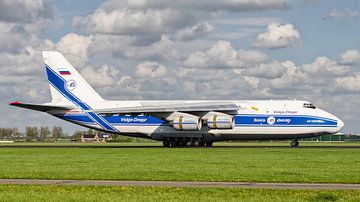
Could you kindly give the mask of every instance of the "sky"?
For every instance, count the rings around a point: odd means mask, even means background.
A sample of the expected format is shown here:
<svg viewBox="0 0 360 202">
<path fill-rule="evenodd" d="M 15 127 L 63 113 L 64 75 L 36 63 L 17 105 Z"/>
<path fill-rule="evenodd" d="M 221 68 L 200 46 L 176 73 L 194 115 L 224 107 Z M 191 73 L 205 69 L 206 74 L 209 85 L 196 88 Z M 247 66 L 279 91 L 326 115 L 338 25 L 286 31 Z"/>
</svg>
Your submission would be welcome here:
<svg viewBox="0 0 360 202">
<path fill-rule="evenodd" d="M 21 131 L 27 126 L 63 126 L 68 133 L 85 128 L 62 121 L 46 114 L 8 106 L 9 102 L 16 100 L 35 103 L 45 103 L 51 100 L 41 52 L 45 50 L 54 50 L 62 52 L 65 56 L 81 73 L 103 98 L 111 100 L 154 99 L 257 99 L 266 100 L 287 99 L 308 100 L 318 107 L 335 114 L 345 122 L 344 133 L 360 133 L 360 125 L 358 119 L 360 110 L 360 0 L 295 0 L 180 0 L 176 1 L 154 0 L 79 0 L 75 1 L 35 0 L 0 0 L 0 113 L 4 115 L 0 120 L 0 127 L 18 127 Z"/>
</svg>

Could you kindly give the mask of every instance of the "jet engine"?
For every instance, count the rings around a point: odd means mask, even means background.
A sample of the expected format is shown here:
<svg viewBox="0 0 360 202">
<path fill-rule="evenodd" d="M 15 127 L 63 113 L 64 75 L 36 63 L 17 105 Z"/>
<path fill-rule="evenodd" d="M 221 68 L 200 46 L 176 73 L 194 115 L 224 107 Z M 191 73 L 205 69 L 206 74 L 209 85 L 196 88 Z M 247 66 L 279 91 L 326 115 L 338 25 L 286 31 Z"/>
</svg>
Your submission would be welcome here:
<svg viewBox="0 0 360 202">
<path fill-rule="evenodd" d="M 221 113 L 218 113 L 214 112 L 207 117 L 207 126 L 212 129 L 233 129 L 235 125 L 234 117 L 233 116 Z"/>
<path fill-rule="evenodd" d="M 201 118 L 193 115 L 181 113 L 182 114 L 177 116 L 173 119 L 172 126 L 177 130 L 194 130 L 198 131 L 201 130 L 202 124 Z"/>
</svg>

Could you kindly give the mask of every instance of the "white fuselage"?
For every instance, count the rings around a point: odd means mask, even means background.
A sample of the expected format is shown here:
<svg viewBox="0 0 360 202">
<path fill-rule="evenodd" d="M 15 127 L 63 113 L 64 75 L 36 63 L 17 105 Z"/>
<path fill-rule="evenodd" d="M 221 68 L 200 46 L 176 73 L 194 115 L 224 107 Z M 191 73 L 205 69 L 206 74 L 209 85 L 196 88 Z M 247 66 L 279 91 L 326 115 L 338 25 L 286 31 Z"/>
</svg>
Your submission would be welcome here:
<svg viewBox="0 0 360 202">
<path fill-rule="evenodd" d="M 275 101 L 271 100 L 265 101 L 247 101 L 235 100 L 231 101 L 227 100 L 226 102 L 231 102 L 239 107 L 238 111 L 232 115 L 235 121 L 235 127 L 231 129 L 214 129 L 204 126 L 198 131 L 179 131 L 166 121 L 151 115 L 142 114 L 132 115 L 121 114 L 105 115 L 99 115 L 104 119 L 115 129 L 113 131 L 102 128 L 100 124 L 88 118 L 86 114 L 81 110 L 72 110 L 60 113 L 58 112 L 52 114 L 58 117 L 77 124 L 119 134 L 161 140 L 165 137 L 201 137 L 215 141 L 221 140 L 240 139 L 256 140 L 257 139 L 285 139 L 311 137 L 320 135 L 337 133 L 344 125 L 340 119 L 333 115 L 321 109 L 307 106 L 308 101 L 285 100 Z M 166 105 L 172 104 L 191 103 L 224 102 L 223 100 L 201 101 L 197 100 L 191 101 L 178 101 L 106 101 L 93 103 L 93 109 L 99 108 L 103 109 L 110 108 L 128 107 Z"/>
</svg>

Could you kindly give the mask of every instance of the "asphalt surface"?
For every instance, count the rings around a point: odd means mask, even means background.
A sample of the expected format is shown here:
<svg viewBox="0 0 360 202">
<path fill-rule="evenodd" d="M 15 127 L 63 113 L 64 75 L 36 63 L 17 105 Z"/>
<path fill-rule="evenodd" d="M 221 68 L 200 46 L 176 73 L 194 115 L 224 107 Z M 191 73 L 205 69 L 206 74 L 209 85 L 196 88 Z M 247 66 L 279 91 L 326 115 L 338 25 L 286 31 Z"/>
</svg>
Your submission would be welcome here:
<svg viewBox="0 0 360 202">
<path fill-rule="evenodd" d="M 292 183 L 267 183 L 245 182 L 193 182 L 187 181 L 183 182 L 171 181 L 116 181 L 94 180 L 47 180 L 25 179 L 0 179 L 0 184 L 35 185 L 78 185 L 109 186 L 141 186 L 164 187 L 209 187 L 232 188 L 253 188 L 276 189 L 301 189 L 324 190 L 360 190 L 360 184 L 334 184 Z"/>
<path fill-rule="evenodd" d="M 140 145 L 133 146 L 129 145 L 15 145 L 7 144 L 5 145 L 0 145 L 0 148 L 160 148 L 164 147 L 160 145 L 159 146 L 147 145 L 142 146 Z M 238 145 L 234 146 L 224 146 L 202 147 L 182 147 L 185 148 L 238 148 L 282 148 L 287 149 L 292 147 L 288 146 L 269 146 L 263 145 L 265 146 L 249 145 Z M 360 145 L 337 146 L 301 146 L 292 149 L 304 149 L 308 148 L 315 149 L 322 149 L 326 148 L 333 149 L 331 148 L 338 149 L 360 149 Z M 175 147 L 178 148 L 180 147 Z"/>
</svg>

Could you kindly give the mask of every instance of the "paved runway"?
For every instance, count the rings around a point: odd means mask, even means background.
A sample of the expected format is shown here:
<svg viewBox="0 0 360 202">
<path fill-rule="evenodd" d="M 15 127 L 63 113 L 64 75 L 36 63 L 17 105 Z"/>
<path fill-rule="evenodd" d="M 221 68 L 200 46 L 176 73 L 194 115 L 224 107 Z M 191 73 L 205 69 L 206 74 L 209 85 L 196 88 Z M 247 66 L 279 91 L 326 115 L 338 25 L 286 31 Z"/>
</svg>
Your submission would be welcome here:
<svg viewBox="0 0 360 202">
<path fill-rule="evenodd" d="M 166 187 L 209 187 L 232 188 L 253 188 L 276 189 L 301 189 L 324 190 L 360 190 L 360 184 L 334 184 L 292 183 L 267 183 L 245 182 L 193 182 L 187 181 L 183 182 L 171 181 L 117 181 L 95 180 L 47 180 L 25 179 L 0 179 L 0 184 L 15 184 L 22 185 L 20 184 L 43 185 L 82 185 L 115 186 L 143 186 Z"/>
<path fill-rule="evenodd" d="M 0 148 L 161 148 L 164 146 L 144 145 L 145 146 L 139 145 L 134 146 L 130 145 L 14 145 L 8 144 L 6 145 L 0 145 Z M 301 146 L 294 148 L 289 147 L 291 146 L 269 146 L 263 145 L 265 146 L 257 145 L 238 145 L 234 146 L 230 145 L 231 146 L 224 146 L 202 147 L 181 147 L 184 148 L 189 148 L 200 149 L 205 148 L 209 149 L 214 148 L 214 149 L 219 148 L 277 148 L 290 149 L 288 148 L 295 149 L 304 149 L 308 148 L 315 149 L 322 149 L 326 148 L 331 149 L 360 149 L 360 145 L 338 146 Z M 166 149 L 170 149 L 173 147 L 170 147 Z M 182 148 L 180 147 L 175 147 L 178 148 Z"/>
</svg>

